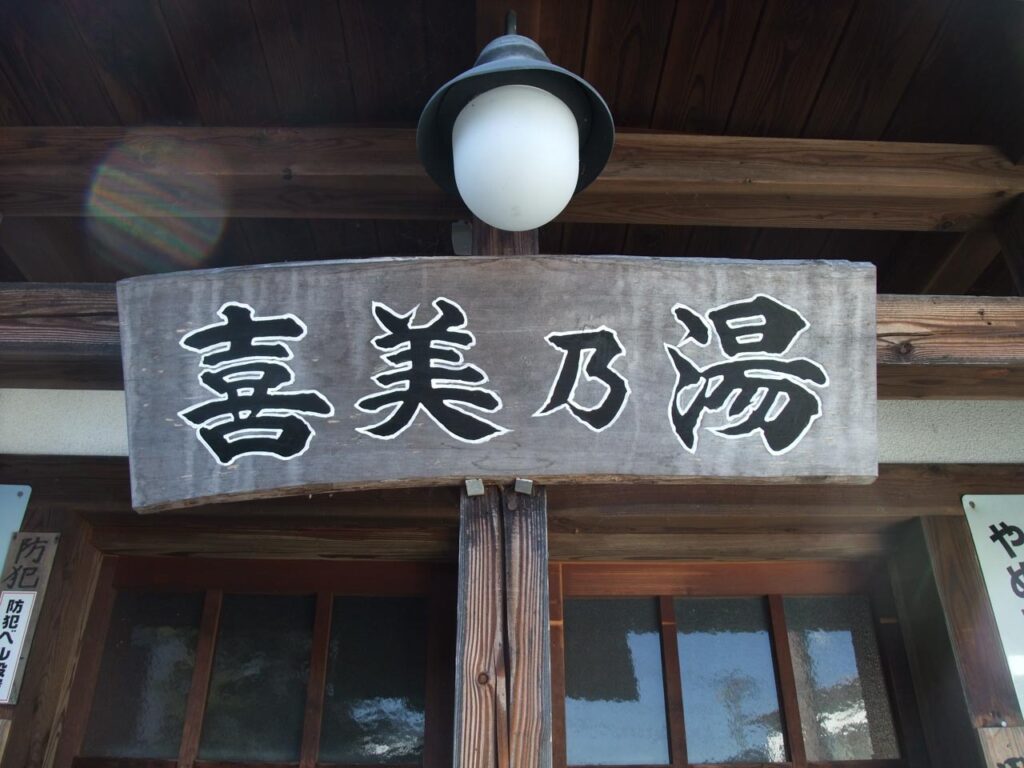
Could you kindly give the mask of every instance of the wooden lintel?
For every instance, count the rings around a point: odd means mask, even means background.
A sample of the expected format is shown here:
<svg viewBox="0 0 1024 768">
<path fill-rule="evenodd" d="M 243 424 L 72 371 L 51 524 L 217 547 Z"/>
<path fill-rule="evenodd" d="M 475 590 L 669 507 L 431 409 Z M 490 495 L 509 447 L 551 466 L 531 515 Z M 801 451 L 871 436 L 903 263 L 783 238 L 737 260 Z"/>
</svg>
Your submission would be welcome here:
<svg viewBox="0 0 1024 768">
<path fill-rule="evenodd" d="M 467 213 L 457 199 L 444 193 L 427 177 L 416 156 L 414 130 L 352 127 L 317 128 L 169 127 L 130 128 L 11 127 L 0 129 L 0 208 L 7 217 L 111 215 L 104 201 L 130 191 L 134 204 L 116 215 L 390 219 L 464 219 Z M 617 134 L 615 151 L 599 179 L 572 202 L 559 220 L 594 223 L 926 230 L 966 230 L 998 214 L 1013 197 L 1024 192 L 1024 169 L 990 146 L 713 136 L 628 131 Z M 145 186 L 160 190 L 162 197 L 147 208 Z M 177 183 L 182 185 L 177 205 L 165 204 Z M 89 205 L 90 190 L 97 179 L 104 186 Z"/>
<path fill-rule="evenodd" d="M 127 458 L 14 456 L 0 454 L 0 483 L 31 485 L 30 509 L 42 509 L 58 518 L 81 515 L 90 526 L 95 544 L 110 554 L 219 556 L 252 556 L 251 541 L 261 540 L 260 555 L 270 558 L 393 558 L 448 560 L 455 555 L 458 537 L 458 489 L 447 487 L 334 493 L 200 507 L 188 511 L 144 516 L 131 511 Z M 868 550 L 878 546 L 873 534 L 890 529 L 894 524 L 920 516 L 963 516 L 963 493 L 1019 493 L 1024 484 L 1024 465 L 938 465 L 882 464 L 877 482 L 869 485 L 690 485 L 564 485 L 547 487 L 551 559 L 586 559 L 591 551 L 609 552 L 615 535 L 622 536 L 620 558 L 640 551 L 640 542 L 655 535 L 709 539 L 686 542 L 680 553 L 702 558 L 717 536 L 742 528 L 756 538 L 760 533 L 801 532 L 808 537 L 791 543 L 791 556 L 809 557 L 811 552 Z M 777 558 L 786 556 L 785 541 L 767 536 L 764 541 Z M 739 559 L 752 545 L 732 540 L 730 551 Z M 837 532 L 845 536 L 836 542 L 827 537 Z M 658 550 L 667 556 L 667 543 Z"/>
<path fill-rule="evenodd" d="M 1024 395 L 1024 298 L 900 296 L 880 295 L 878 299 L 878 389 L 880 399 L 933 398 L 1021 399 Z M 113 285 L 0 283 L 0 387 L 33 387 L 119 389 L 123 386 L 116 300 Z"/>
</svg>

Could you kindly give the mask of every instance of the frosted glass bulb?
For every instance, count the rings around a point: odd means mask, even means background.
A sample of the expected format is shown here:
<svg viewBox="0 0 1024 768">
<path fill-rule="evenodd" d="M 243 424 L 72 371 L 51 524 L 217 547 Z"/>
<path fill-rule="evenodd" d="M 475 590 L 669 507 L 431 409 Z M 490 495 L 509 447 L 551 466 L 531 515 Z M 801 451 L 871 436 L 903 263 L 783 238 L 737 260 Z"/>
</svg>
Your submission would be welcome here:
<svg viewBox="0 0 1024 768">
<path fill-rule="evenodd" d="M 527 85 L 506 85 L 487 91 L 470 101 L 458 115 L 453 127 L 453 156 L 456 185 L 465 204 L 479 219 L 496 228 L 509 231 L 521 231 L 537 228 L 555 218 L 567 205 L 576 188 L 579 172 L 579 139 L 576 119 L 566 103 L 547 91 Z"/>
</svg>

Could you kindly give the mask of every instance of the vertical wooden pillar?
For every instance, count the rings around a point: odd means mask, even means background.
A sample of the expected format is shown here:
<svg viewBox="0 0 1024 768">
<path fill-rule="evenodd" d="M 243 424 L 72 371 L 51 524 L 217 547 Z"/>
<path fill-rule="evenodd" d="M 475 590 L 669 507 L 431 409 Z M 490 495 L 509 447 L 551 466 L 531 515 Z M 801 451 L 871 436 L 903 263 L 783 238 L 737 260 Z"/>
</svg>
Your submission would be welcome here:
<svg viewBox="0 0 1024 768">
<path fill-rule="evenodd" d="M 537 488 L 532 495 L 516 493 L 513 489 L 488 488 L 482 496 L 469 497 L 463 489 L 460 505 L 458 633 L 456 655 L 456 682 L 454 764 L 457 768 L 550 768 L 552 759 L 550 651 L 546 493 Z M 501 232 L 476 221 L 473 227 L 473 251 L 475 255 L 534 255 L 538 249 L 537 230 L 520 233 Z"/>
<path fill-rule="evenodd" d="M 552 726 L 547 522 L 545 490 L 539 488 L 531 495 L 518 494 L 512 489 L 504 489 L 502 496 L 502 510 L 504 526 L 505 584 L 509 701 L 509 765 L 515 768 L 550 768 L 552 763 Z"/>
<path fill-rule="evenodd" d="M 1014 730 L 1024 724 L 965 517 L 924 517 L 906 524 L 893 557 L 892 580 L 926 740 L 934 768 L 996 768 L 982 756 L 982 742 L 991 727 Z"/>
</svg>

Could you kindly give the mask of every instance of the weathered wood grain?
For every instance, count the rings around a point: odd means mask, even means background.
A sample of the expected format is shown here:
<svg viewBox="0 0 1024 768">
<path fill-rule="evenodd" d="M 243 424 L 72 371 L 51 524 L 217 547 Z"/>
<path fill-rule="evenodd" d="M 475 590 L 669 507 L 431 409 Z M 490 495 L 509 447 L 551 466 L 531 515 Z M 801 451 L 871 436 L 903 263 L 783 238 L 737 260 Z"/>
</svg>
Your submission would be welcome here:
<svg viewBox="0 0 1024 768">
<path fill-rule="evenodd" d="M 564 596 L 583 597 L 644 596 L 667 594 L 678 596 L 697 595 L 744 596 L 764 594 L 764 585 L 770 581 L 779 594 L 793 595 L 840 594 L 866 587 L 871 574 L 864 562 L 821 561 L 816 563 L 802 562 L 749 563 L 741 567 L 733 563 L 703 563 L 697 566 L 681 569 L 672 564 L 572 563 L 562 567 L 562 588 Z"/>
<path fill-rule="evenodd" d="M 869 485 L 846 486 L 652 485 L 570 485 L 547 487 L 550 533 L 668 533 L 727 532 L 734 522 L 753 532 L 777 530 L 820 532 L 872 533 L 921 515 L 963 516 L 961 496 L 966 493 L 1018 493 L 1024 481 L 1024 466 L 1002 464 L 882 465 L 878 481 Z M 122 458 L 14 456 L 0 454 L 0 482 L 32 485 L 34 501 L 60 519 L 80 514 L 98 530 L 128 526 L 144 537 L 146 529 L 178 528 L 186 542 L 193 531 L 207 534 L 217 531 L 260 539 L 267 553 L 279 546 L 283 555 L 294 550 L 294 538 L 326 537 L 329 548 L 332 529 L 408 529 L 418 538 L 430 531 L 457 543 L 459 490 L 450 487 L 349 492 L 206 506 L 159 516 L 137 516 L 130 507 L 128 460 Z"/>
<path fill-rule="evenodd" d="M 781 699 L 784 717 L 783 718 L 790 758 L 795 766 L 806 766 L 806 753 L 801 722 L 797 688 L 793 665 L 789 634 L 787 630 L 783 598 L 781 594 L 771 594 L 768 599 L 771 630 Z"/>
<path fill-rule="evenodd" d="M 30 755 L 40 766 L 65 768 L 80 749 L 85 736 L 95 688 L 99 675 L 103 648 L 116 595 L 111 586 L 114 564 L 112 559 L 100 557 L 84 540 L 82 546 L 91 561 L 89 570 L 82 574 L 82 583 L 76 585 L 85 597 L 82 603 L 63 610 L 74 613 L 77 624 L 73 638 L 71 663 L 64 666 L 56 713 L 49 738 L 41 755 Z"/>
<path fill-rule="evenodd" d="M 956 652 L 960 674 L 970 711 L 971 720 L 976 728 L 999 725 L 1003 722 L 1019 726 L 1024 724 L 980 566 L 966 518 L 925 518 L 922 523 L 951 638 Z"/>
<path fill-rule="evenodd" d="M 533 495 L 518 494 L 508 487 L 502 490 L 502 513 L 504 528 L 505 598 L 509 687 L 509 765 L 524 768 L 552 768 L 551 673 L 549 618 L 547 505 L 545 489 L 535 489 Z"/>
<path fill-rule="evenodd" d="M 456 484 L 466 477 L 482 477 L 497 483 L 527 476 L 539 482 L 621 480 L 862 481 L 876 477 L 873 267 L 830 262 L 761 264 L 619 257 L 472 258 L 371 260 L 210 271 L 138 278 L 118 283 L 134 500 L 138 509 L 156 511 L 205 502 L 352 488 Z M 783 358 L 814 360 L 830 375 L 814 391 L 821 417 L 806 423 L 805 433 L 771 454 L 757 434 L 731 441 L 706 429 L 725 423 L 721 414 L 706 416 L 693 451 L 680 444 L 669 414 L 677 374 L 667 354 L 686 333 L 672 312 L 679 301 L 699 312 L 766 293 L 806 317 L 806 329 Z M 199 356 L 178 343 L 187 333 L 223 320 L 216 314 L 225 302 L 244 302 L 260 317 L 292 313 L 308 326 L 307 336 L 289 344 L 294 382 L 282 391 L 312 390 L 334 405 L 334 414 L 310 420 L 315 431 L 301 454 L 287 461 L 274 456 L 214 457 L 180 413 L 211 398 L 212 391 L 199 384 Z M 463 358 L 487 374 L 486 386 L 500 398 L 497 409 L 472 415 L 489 419 L 491 432 L 481 437 L 443 430 L 433 413 L 413 415 L 399 433 L 380 439 L 364 431 L 390 417 L 393 412 L 360 413 L 359 399 L 383 391 L 373 378 L 390 370 L 369 342 L 382 334 L 371 308 L 379 303 L 402 315 L 419 306 L 414 322 L 422 328 L 436 317 L 439 296 L 461 308 L 474 341 Z M 595 429 L 561 408 L 538 418 L 568 355 L 544 343 L 547 334 L 605 327 L 615 333 L 619 350 L 609 368 L 629 392 L 614 420 Z M 567 372 L 580 380 L 579 406 L 594 409 L 610 390 L 576 369 L 574 361 Z M 717 340 L 702 347 L 692 343 L 679 350 L 698 367 L 728 360 Z"/>
<path fill-rule="evenodd" d="M 120 337 L 115 293 L 110 285 L 21 283 L 0 284 L 0 383 L 4 386 L 23 386 L 73 388 L 77 387 L 119 389 L 123 386 L 120 357 Z"/>
<path fill-rule="evenodd" d="M 722 561 L 832 559 L 859 559 L 885 553 L 887 539 L 884 533 L 842 533 L 833 531 L 814 533 L 768 532 L 761 531 L 722 533 L 701 531 L 676 534 L 662 533 L 630 533 L 577 534 L 552 533 L 550 537 L 551 558 L 564 561 L 652 560 L 693 560 Z"/>
<path fill-rule="evenodd" d="M 504 659 L 504 577 L 500 494 L 497 488 L 488 486 L 484 496 L 470 497 L 463 493 L 460 503 L 459 573 L 458 580 L 454 754 L 453 765 L 457 768 L 497 768 L 505 764 L 498 760 L 504 743 L 507 761 L 507 723 Z"/>
<path fill-rule="evenodd" d="M 728 133 L 743 135 L 800 135 L 815 103 L 854 4 L 848 0 L 828 3 L 805 3 L 792 0 L 767 0 L 764 4 L 757 33 L 752 40 L 743 76 L 739 82 L 726 129 Z M 798 29 L 814 33 L 793 34 Z"/>
<path fill-rule="evenodd" d="M 982 763 L 970 710 L 958 669 L 958 651 L 952 643 L 950 630 L 943 605 L 945 585 L 939 575 L 924 528 L 927 518 L 907 522 L 899 533 L 889 565 L 900 625 L 903 634 L 929 756 L 933 768 L 980 768 Z"/>
<path fill-rule="evenodd" d="M 1009 199 L 1024 191 L 1024 171 L 991 146 L 707 136 L 626 131 L 617 134 L 615 150 L 601 177 L 570 204 L 560 221 L 618 224 L 702 225 L 933 230 L 966 230 L 1002 211 Z M 226 198 L 214 211 L 190 205 L 189 215 L 222 215 L 224 204 L 234 217 L 450 219 L 465 217 L 464 207 L 431 183 L 417 160 L 412 130 L 372 128 L 6 128 L 0 129 L 0 204 L 6 216 L 79 216 L 96 168 L 116 146 L 129 174 L 134 168 L 152 178 L 203 177 L 216 183 Z"/>
<path fill-rule="evenodd" d="M 986 768 L 1012 768 L 1016 765 L 1024 764 L 1024 727 L 994 727 L 978 729 L 978 734 L 986 761 Z M 1012 762 L 1016 758 L 1016 763 Z"/>
<path fill-rule="evenodd" d="M 928 397 L 942 391 L 959 391 L 961 397 L 998 397 L 1000 392 L 1012 397 L 1014 391 L 1021 391 L 1022 372 L 1018 363 L 1024 355 L 1024 302 L 1016 298 L 936 296 L 902 297 L 878 295 L 877 353 L 880 397 Z M 938 366 L 929 370 L 942 373 L 937 376 L 920 375 L 921 365 Z"/>
<path fill-rule="evenodd" d="M 179 748 L 178 765 L 182 768 L 193 768 L 200 749 L 202 725 L 206 708 L 212 668 L 215 657 L 216 644 L 224 594 L 222 590 L 212 589 L 206 592 L 195 655 L 192 679 L 186 706 L 183 731 Z"/>
</svg>

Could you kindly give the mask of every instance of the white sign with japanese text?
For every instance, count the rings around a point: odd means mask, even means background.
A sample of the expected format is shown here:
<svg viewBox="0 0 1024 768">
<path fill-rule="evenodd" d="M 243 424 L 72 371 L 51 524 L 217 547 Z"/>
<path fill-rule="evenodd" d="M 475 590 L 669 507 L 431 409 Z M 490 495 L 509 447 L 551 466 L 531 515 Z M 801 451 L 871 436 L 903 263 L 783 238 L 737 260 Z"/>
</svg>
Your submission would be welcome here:
<svg viewBox="0 0 1024 768">
<path fill-rule="evenodd" d="M 41 605 L 55 561 L 60 533 L 17 532 L 12 536 L 3 570 L 0 574 L 0 588 L 5 601 L 0 609 L 0 666 L 0 703 L 16 703 L 19 692 L 26 660 L 29 655 Z M 19 603 L 26 595 L 30 596 L 25 603 Z M 8 601 L 7 596 L 14 596 Z"/>
<path fill-rule="evenodd" d="M 1019 703 L 1024 710 L 1024 495 L 965 495 L 963 501 L 965 510 Z"/>
<path fill-rule="evenodd" d="M 275 265 L 138 277 L 118 283 L 134 506 L 146 512 L 216 502 L 349 489 L 460 484 L 466 477 L 504 483 L 521 476 L 540 482 L 869 482 L 877 476 L 875 275 L 873 265 L 842 262 L 763 262 L 661 258 L 540 256 L 376 259 Z"/>
<path fill-rule="evenodd" d="M 14 684 L 18 673 L 23 650 L 25 646 L 37 593 L 26 591 L 2 591 L 0 595 L 0 704 L 11 704 L 16 692 Z"/>
</svg>

